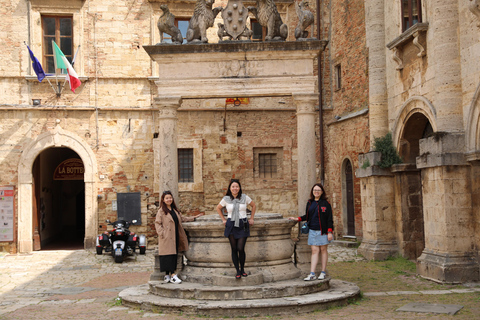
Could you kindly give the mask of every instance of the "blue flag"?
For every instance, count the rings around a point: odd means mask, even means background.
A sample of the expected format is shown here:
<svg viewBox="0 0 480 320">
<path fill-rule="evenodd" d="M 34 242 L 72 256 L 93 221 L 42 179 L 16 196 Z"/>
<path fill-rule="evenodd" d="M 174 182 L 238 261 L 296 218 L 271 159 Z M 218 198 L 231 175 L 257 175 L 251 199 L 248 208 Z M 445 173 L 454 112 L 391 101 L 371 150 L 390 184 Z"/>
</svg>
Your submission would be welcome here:
<svg viewBox="0 0 480 320">
<path fill-rule="evenodd" d="M 32 66 L 37 76 L 39 82 L 40 82 L 44 79 L 46 75 L 40 63 L 31 50 L 27 44 L 27 47 L 29 51 L 30 57 L 32 61 Z"/>
</svg>

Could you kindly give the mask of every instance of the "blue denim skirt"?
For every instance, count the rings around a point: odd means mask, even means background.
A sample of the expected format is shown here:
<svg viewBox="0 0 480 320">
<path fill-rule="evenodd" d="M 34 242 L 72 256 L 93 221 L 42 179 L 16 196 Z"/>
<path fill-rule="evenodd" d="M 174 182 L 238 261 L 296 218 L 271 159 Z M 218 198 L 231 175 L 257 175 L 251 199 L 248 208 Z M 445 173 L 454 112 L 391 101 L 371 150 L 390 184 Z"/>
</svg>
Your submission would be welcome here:
<svg viewBox="0 0 480 320">
<path fill-rule="evenodd" d="M 308 245 L 319 246 L 327 245 L 331 242 L 329 241 L 328 240 L 328 234 L 322 234 L 321 230 L 314 230 L 310 229 L 309 231 L 308 238 Z"/>
</svg>

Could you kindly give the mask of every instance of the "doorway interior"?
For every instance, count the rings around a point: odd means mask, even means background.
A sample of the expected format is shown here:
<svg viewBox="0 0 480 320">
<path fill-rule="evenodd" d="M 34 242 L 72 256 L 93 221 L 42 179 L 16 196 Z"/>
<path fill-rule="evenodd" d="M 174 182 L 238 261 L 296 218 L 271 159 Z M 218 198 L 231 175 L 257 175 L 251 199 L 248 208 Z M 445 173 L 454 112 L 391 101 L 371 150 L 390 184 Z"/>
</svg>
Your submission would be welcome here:
<svg viewBox="0 0 480 320">
<path fill-rule="evenodd" d="M 75 159 L 81 162 L 79 155 L 71 149 L 63 147 L 51 147 L 39 154 L 34 163 L 33 168 L 33 250 L 75 250 L 84 248 L 85 228 L 85 186 L 83 174 L 69 177 L 55 175 L 55 169 L 66 160 Z"/>
</svg>

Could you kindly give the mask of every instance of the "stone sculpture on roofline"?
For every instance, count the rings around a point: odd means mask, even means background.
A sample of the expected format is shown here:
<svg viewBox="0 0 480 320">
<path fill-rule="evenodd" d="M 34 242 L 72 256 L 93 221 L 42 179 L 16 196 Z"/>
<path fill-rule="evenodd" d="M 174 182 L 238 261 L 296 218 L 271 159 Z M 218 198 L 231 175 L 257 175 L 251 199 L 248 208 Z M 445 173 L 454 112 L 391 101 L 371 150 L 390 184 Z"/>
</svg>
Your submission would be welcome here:
<svg viewBox="0 0 480 320">
<path fill-rule="evenodd" d="M 163 12 L 163 13 L 158 20 L 157 24 L 160 34 L 161 38 L 164 33 L 170 35 L 173 44 L 183 44 L 183 37 L 180 30 L 175 25 L 175 16 L 170 11 L 167 4 L 163 4 L 159 7 Z"/>
<path fill-rule="evenodd" d="M 256 6 L 244 7 L 242 0 L 229 0 L 225 8 L 220 6 L 212 9 L 214 0 L 196 0 L 196 2 L 193 15 L 189 22 L 186 38 L 188 44 L 203 43 L 208 43 L 206 30 L 214 25 L 214 21 L 218 13 L 222 12 L 223 23 L 217 23 L 219 42 L 230 41 L 250 41 L 254 32 L 247 27 L 248 12 L 251 12 L 262 27 L 267 28 L 267 34 L 264 41 L 285 41 L 288 35 L 288 26 L 284 24 L 273 0 L 256 0 Z M 299 3 L 296 3 L 296 9 L 299 20 L 298 24 L 295 30 L 295 38 L 298 40 L 309 40 L 315 38 L 308 38 L 308 34 L 307 27 L 312 26 L 311 34 L 313 34 L 313 24 L 314 20 L 313 13 L 309 11 L 307 2 L 303 0 Z M 167 33 L 172 37 L 172 44 L 182 44 L 183 38 L 179 30 L 175 25 L 175 17 L 169 10 L 167 4 L 163 4 L 159 7 L 164 11 L 158 22 L 158 27 L 160 34 Z"/>
<path fill-rule="evenodd" d="M 303 0 L 296 3 L 296 11 L 298 18 L 298 24 L 295 30 L 295 37 L 298 41 L 302 41 L 308 40 L 308 33 L 307 28 L 311 25 L 311 33 L 313 36 L 313 30 L 314 16 L 312 12 L 308 9 L 309 5 L 307 1 Z"/>
<path fill-rule="evenodd" d="M 197 42 L 202 43 L 208 43 L 208 39 L 206 33 L 207 29 L 213 26 L 214 20 L 218 14 L 223 8 L 221 7 L 212 8 L 214 0 L 197 0 L 195 6 L 193 15 L 189 22 L 186 37 L 187 43 Z"/>
</svg>

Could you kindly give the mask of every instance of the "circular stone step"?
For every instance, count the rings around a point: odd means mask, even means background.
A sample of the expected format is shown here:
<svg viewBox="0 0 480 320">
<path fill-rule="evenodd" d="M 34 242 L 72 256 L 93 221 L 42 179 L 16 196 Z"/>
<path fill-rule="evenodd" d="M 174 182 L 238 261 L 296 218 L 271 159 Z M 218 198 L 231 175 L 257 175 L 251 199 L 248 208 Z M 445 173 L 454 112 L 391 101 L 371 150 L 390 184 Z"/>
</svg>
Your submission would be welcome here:
<svg viewBox="0 0 480 320">
<path fill-rule="evenodd" d="M 329 289 L 330 278 L 326 278 L 325 280 L 305 281 L 299 279 L 282 281 L 271 283 L 264 283 L 259 285 L 231 286 L 215 286 L 197 283 L 187 282 L 183 282 L 179 285 L 168 283 L 161 281 L 151 281 L 148 283 L 152 294 L 163 297 L 179 299 L 216 300 L 238 300 L 265 299 L 287 297 L 309 294 L 327 290 Z M 231 279 L 232 283 L 242 280 Z"/>
<path fill-rule="evenodd" d="M 334 306 L 345 305 L 357 298 L 360 293 L 360 289 L 355 284 L 338 280 L 330 280 L 330 289 L 310 294 L 279 298 L 265 299 L 233 300 L 205 300 L 189 299 L 169 298 L 163 297 L 150 293 L 148 284 L 129 288 L 121 291 L 119 295 L 124 305 L 154 312 L 171 313 L 182 312 L 188 314 L 194 314 L 203 316 L 218 317 L 228 315 L 229 317 L 248 316 L 259 316 L 302 313 L 325 309 Z"/>
</svg>

